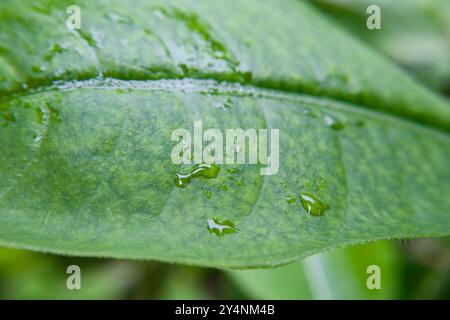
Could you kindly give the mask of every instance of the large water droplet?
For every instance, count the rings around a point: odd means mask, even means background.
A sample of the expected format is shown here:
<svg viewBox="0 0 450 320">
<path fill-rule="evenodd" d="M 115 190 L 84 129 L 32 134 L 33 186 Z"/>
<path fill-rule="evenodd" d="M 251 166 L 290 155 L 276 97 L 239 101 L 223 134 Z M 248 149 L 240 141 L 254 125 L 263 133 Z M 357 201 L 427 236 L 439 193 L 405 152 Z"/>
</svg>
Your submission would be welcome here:
<svg viewBox="0 0 450 320">
<path fill-rule="evenodd" d="M 239 231 L 235 226 L 233 222 L 228 220 L 223 221 L 219 221 L 216 217 L 211 219 L 207 219 L 208 228 L 208 232 L 209 232 L 214 235 L 221 237 L 225 235 L 226 234 L 230 234 L 235 233 Z"/>
<path fill-rule="evenodd" d="M 213 164 L 200 164 L 198 165 L 194 165 L 193 170 L 191 174 L 192 177 L 203 177 L 208 179 L 215 178 L 216 178 L 220 170 L 220 169 L 217 165 Z"/>
<path fill-rule="evenodd" d="M 330 208 L 329 207 L 329 206 L 321 201 L 313 195 L 305 193 L 301 193 L 300 196 L 300 200 L 303 207 L 307 213 L 313 216 L 319 216 L 323 215 L 324 211 Z"/>
<path fill-rule="evenodd" d="M 198 165 L 194 165 L 190 173 L 176 173 L 175 184 L 179 188 L 183 189 L 189 184 L 192 178 L 202 177 L 207 179 L 211 179 L 216 178 L 220 170 L 218 166 L 214 164 L 200 164 Z"/>
</svg>

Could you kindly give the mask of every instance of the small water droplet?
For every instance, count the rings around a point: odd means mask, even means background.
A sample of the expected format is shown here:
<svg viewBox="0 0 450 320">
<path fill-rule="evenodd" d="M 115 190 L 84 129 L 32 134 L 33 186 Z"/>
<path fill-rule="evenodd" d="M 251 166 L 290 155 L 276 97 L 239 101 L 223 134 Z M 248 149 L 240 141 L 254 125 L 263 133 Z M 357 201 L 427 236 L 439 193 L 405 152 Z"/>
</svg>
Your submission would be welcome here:
<svg viewBox="0 0 450 320">
<path fill-rule="evenodd" d="M 324 118 L 324 120 L 327 126 L 328 126 L 334 130 L 340 130 L 344 129 L 344 124 L 340 121 L 331 116 L 327 115 Z"/>
<path fill-rule="evenodd" d="M 44 70 L 44 68 L 38 65 L 33 65 L 31 68 L 33 72 L 37 73 L 45 71 Z"/>
<path fill-rule="evenodd" d="M 43 138 L 43 136 L 41 135 L 37 135 L 35 136 L 33 141 L 36 143 L 40 142 Z"/>
<path fill-rule="evenodd" d="M 211 219 L 207 219 L 208 228 L 207 226 L 207 228 L 209 233 L 221 237 L 225 235 L 226 234 L 230 234 L 235 233 L 240 231 L 236 228 L 234 223 L 233 222 L 228 220 L 223 221 L 219 221 L 216 217 Z"/>
<path fill-rule="evenodd" d="M 212 193 L 209 191 L 205 191 L 205 195 L 208 199 L 212 198 Z"/>
<path fill-rule="evenodd" d="M 52 51 L 56 53 L 61 53 L 63 51 L 63 47 L 60 44 L 56 43 L 52 46 L 51 52 Z"/>
<path fill-rule="evenodd" d="M 157 17 L 160 19 L 164 19 L 166 18 L 164 12 L 160 10 L 157 9 L 156 11 L 155 9 L 153 13 L 155 14 L 156 18 Z"/>
<path fill-rule="evenodd" d="M 227 171 L 231 174 L 236 174 L 238 172 L 238 168 L 236 167 L 230 167 L 232 168 L 228 168 Z"/>
<path fill-rule="evenodd" d="M 128 16 L 118 12 L 111 11 L 105 14 L 106 18 L 117 23 L 130 24 L 133 22 L 132 18 Z"/>
<path fill-rule="evenodd" d="M 329 206 L 321 201 L 313 195 L 305 193 L 301 193 L 300 196 L 300 200 L 303 207 L 307 213 L 313 216 L 319 216 L 323 215 L 324 211 L 330 208 L 329 207 Z"/>
<path fill-rule="evenodd" d="M 304 114 L 310 117 L 316 118 L 317 116 L 317 114 L 313 111 L 309 109 L 305 109 L 304 112 Z"/>
<path fill-rule="evenodd" d="M 290 204 L 294 203 L 296 202 L 296 198 L 294 196 L 290 195 L 289 194 L 286 198 L 287 203 Z"/>
<path fill-rule="evenodd" d="M 220 170 L 218 166 L 214 164 L 201 164 L 197 165 L 194 165 L 191 172 L 185 174 L 181 173 L 176 173 L 175 184 L 179 188 L 183 189 L 189 184 L 192 178 L 201 177 L 208 179 L 216 178 Z"/>
<path fill-rule="evenodd" d="M 176 175 L 175 182 L 175 186 L 179 188 L 183 189 L 190 183 L 191 177 L 190 173 L 186 174 L 182 174 L 178 173 Z"/>
<path fill-rule="evenodd" d="M 217 109 L 223 109 L 225 108 L 224 104 L 223 104 L 220 102 L 215 101 L 215 102 L 212 103 L 212 106 Z"/>
<path fill-rule="evenodd" d="M 228 97 L 224 104 L 224 107 L 227 108 L 231 108 L 233 105 L 233 100 L 229 97 Z"/>
</svg>

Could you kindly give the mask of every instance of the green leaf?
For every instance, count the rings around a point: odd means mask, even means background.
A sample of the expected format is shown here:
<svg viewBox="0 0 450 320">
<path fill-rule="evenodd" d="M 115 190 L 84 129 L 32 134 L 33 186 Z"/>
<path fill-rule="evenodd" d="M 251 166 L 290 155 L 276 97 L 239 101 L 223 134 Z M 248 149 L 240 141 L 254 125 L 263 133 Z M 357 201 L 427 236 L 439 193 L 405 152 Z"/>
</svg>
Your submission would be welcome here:
<svg viewBox="0 0 450 320">
<path fill-rule="evenodd" d="M 0 3 L 0 151 L 0 241 L 1 245 L 74 255 L 160 260 L 218 267 L 276 266 L 331 248 L 380 239 L 448 235 L 450 230 L 450 170 L 447 162 L 450 155 L 450 109 L 447 102 L 422 88 L 391 64 L 337 28 L 307 4 L 296 1 L 143 1 L 81 2 L 82 30 L 67 31 L 65 9 L 71 3 L 63 1 Z M 171 141 L 171 133 L 178 128 L 192 129 L 198 119 L 206 128 L 280 129 L 280 167 L 277 175 L 260 176 L 261 165 L 220 166 L 220 173 L 193 178 L 183 190 L 175 186 L 176 174 L 193 169 L 172 164 L 170 154 L 176 142 Z"/>
</svg>

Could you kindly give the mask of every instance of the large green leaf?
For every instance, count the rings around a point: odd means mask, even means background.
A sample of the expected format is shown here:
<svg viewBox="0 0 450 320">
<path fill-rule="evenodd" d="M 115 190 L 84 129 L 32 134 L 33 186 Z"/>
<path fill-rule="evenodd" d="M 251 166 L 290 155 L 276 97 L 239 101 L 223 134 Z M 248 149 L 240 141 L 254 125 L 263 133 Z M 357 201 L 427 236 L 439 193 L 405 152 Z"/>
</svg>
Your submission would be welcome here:
<svg viewBox="0 0 450 320">
<path fill-rule="evenodd" d="M 68 31 L 65 25 L 67 1 L 41 1 L 1 2 L 0 7 L 0 72 L 1 112 L 0 141 L 0 244 L 66 254 L 151 259 L 220 267 L 246 267 L 279 265 L 330 248 L 379 239 L 445 235 L 450 233 L 450 169 L 447 161 L 450 156 L 450 109 L 448 103 L 419 86 L 394 66 L 342 32 L 305 3 L 297 1 L 143 1 L 81 1 L 82 30 Z M 280 168 L 276 175 L 260 176 L 260 165 L 222 166 L 216 179 L 195 178 L 184 190 L 174 185 L 175 173 L 188 169 L 173 164 L 170 157 L 174 144 L 170 134 L 179 127 L 191 130 L 195 120 L 203 120 L 203 128 L 280 129 Z M 302 206 L 299 194 L 312 195 L 321 201 L 326 209 L 322 216 L 310 216 Z M 238 231 L 219 237 L 208 231 L 208 219 L 233 222 Z"/>
</svg>

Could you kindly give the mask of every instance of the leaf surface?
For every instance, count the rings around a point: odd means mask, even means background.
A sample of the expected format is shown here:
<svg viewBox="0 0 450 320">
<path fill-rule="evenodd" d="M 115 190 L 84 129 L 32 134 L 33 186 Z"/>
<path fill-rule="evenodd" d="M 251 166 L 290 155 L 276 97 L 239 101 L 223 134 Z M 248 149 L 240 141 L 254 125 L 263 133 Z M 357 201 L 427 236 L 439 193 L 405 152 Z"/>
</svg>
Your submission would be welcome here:
<svg viewBox="0 0 450 320">
<path fill-rule="evenodd" d="M 65 8 L 71 3 L 62 1 L 22 2 L 17 6 L 5 1 L 0 4 L 0 91 L 2 95 L 0 107 L 0 244 L 65 254 L 158 260 L 219 267 L 251 267 L 279 265 L 331 248 L 380 239 L 448 235 L 450 230 L 450 170 L 448 164 L 450 153 L 450 109 L 448 103 L 418 85 L 395 67 L 338 29 L 305 3 L 296 1 L 248 1 L 133 1 L 133 5 L 122 1 L 81 1 L 82 30 L 67 31 Z M 170 155 L 175 144 L 170 136 L 177 127 L 193 131 L 193 123 L 201 119 L 204 128 L 280 129 L 280 168 L 276 175 L 260 176 L 261 165 L 221 166 L 216 179 L 194 178 L 184 190 L 174 186 L 175 173 L 190 169 L 172 163 Z M 328 207 L 320 217 L 310 216 L 301 204 L 300 194 L 310 194 Z M 219 237 L 207 231 L 210 219 L 232 222 L 238 231 Z"/>
</svg>

